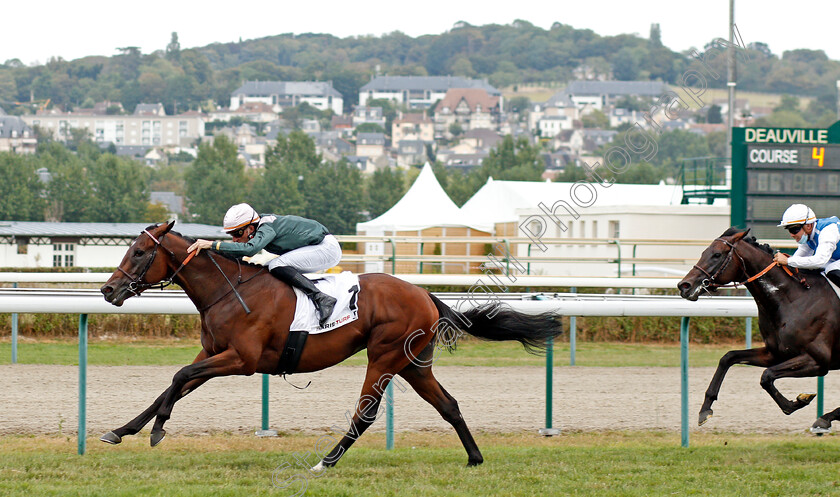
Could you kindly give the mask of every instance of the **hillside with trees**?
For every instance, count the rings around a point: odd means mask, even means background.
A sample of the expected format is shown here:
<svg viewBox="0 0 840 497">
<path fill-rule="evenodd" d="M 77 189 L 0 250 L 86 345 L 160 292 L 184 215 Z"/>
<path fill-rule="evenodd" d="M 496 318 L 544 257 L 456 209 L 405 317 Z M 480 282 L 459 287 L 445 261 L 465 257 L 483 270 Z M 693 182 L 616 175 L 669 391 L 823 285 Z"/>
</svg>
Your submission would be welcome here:
<svg viewBox="0 0 840 497">
<path fill-rule="evenodd" d="M 486 79 L 496 87 L 536 83 L 561 83 L 575 78 L 576 72 L 609 75 L 618 80 L 660 80 L 674 85 L 691 62 L 690 53 L 678 53 L 662 45 L 659 28 L 654 24 L 647 39 L 634 35 L 601 36 L 590 30 L 576 29 L 559 21 L 547 30 L 519 20 L 506 25 L 473 26 L 462 21 L 445 33 L 412 37 L 396 31 L 382 36 L 337 37 L 327 34 L 284 34 L 252 40 L 182 49 L 175 32 L 168 43 L 161 39 L 162 49 L 145 55 L 136 47 L 123 47 L 113 56 L 86 57 L 71 61 L 55 58 L 42 65 L 26 66 L 16 59 L 6 60 L 0 67 L 0 104 L 8 113 L 21 113 L 31 109 L 14 102 L 47 103 L 69 110 L 102 101 L 120 102 L 129 111 L 139 102 L 162 102 L 169 114 L 214 105 L 227 106 L 231 92 L 247 80 L 329 80 L 344 96 L 347 109 L 357 102 L 358 90 L 376 74 L 403 75 L 455 75 Z M 773 54 L 765 42 L 749 42 L 749 63 L 739 62 L 739 90 L 782 93 L 831 99 L 835 93 L 835 83 L 840 77 L 840 62 L 829 59 L 823 51 L 802 49 Z M 723 56 L 709 62 L 721 75 L 726 73 Z M 723 78 L 709 81 L 712 86 L 725 87 Z"/>
</svg>

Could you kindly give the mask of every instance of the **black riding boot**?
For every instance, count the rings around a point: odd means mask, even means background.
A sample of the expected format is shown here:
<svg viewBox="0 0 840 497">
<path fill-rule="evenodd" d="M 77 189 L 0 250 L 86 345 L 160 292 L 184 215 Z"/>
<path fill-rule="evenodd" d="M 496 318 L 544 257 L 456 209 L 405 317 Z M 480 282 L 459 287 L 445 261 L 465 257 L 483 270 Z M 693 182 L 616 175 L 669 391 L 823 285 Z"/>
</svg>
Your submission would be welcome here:
<svg viewBox="0 0 840 497">
<path fill-rule="evenodd" d="M 840 270 L 833 270 L 826 273 L 826 275 L 829 280 L 837 286 L 840 287 Z"/>
<path fill-rule="evenodd" d="M 322 292 L 307 278 L 298 270 L 289 266 L 279 266 L 270 270 L 271 274 L 291 286 L 301 290 L 312 300 L 319 315 L 319 323 L 322 328 L 325 325 L 334 308 L 336 303 L 336 299 Z"/>
</svg>

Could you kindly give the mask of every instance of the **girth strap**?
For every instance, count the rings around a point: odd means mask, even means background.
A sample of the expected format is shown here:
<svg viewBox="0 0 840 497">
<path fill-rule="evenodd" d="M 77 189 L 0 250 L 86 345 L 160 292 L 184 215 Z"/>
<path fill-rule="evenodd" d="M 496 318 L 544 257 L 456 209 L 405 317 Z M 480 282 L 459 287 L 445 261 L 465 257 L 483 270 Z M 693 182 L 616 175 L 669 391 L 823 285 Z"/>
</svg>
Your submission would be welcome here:
<svg viewBox="0 0 840 497">
<path fill-rule="evenodd" d="M 280 375 L 293 374 L 296 370 L 306 342 L 309 334 L 309 331 L 290 331 L 285 345 L 281 355 L 277 370 L 275 374 Z"/>
</svg>

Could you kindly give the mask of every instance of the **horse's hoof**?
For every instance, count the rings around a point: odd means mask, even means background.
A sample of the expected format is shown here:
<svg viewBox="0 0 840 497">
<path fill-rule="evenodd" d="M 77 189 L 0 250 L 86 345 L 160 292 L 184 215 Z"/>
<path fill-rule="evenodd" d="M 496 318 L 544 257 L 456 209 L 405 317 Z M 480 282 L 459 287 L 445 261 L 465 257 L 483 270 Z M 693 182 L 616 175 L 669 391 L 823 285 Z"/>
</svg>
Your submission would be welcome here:
<svg viewBox="0 0 840 497">
<path fill-rule="evenodd" d="M 801 393 L 797 396 L 797 400 L 805 405 L 807 405 L 812 401 L 815 396 L 816 398 L 816 393 Z"/>
<path fill-rule="evenodd" d="M 467 465 L 467 467 L 477 466 L 482 464 L 483 462 L 483 458 L 478 458 L 480 459 L 469 459 Z"/>
<path fill-rule="evenodd" d="M 699 417 L 698 426 L 701 426 L 705 424 L 713 414 L 713 409 L 708 409 L 710 410 L 702 411 L 700 412 Z"/>
<path fill-rule="evenodd" d="M 150 439 L 151 447 L 155 447 L 157 445 L 165 438 L 166 432 L 165 430 L 161 429 L 160 431 L 152 433 Z"/>
<path fill-rule="evenodd" d="M 810 432 L 816 434 L 823 434 L 830 433 L 831 429 L 831 423 L 823 418 L 818 418 L 815 422 L 810 429 Z"/>
<path fill-rule="evenodd" d="M 320 474 L 324 472 L 324 471 L 329 467 L 325 465 L 323 461 L 319 461 L 319 463 L 311 468 L 310 469 L 310 473 L 316 474 Z"/>
<path fill-rule="evenodd" d="M 114 445 L 120 444 L 122 440 L 120 436 L 116 435 L 113 431 L 110 431 L 99 438 L 103 442 Z"/>
</svg>

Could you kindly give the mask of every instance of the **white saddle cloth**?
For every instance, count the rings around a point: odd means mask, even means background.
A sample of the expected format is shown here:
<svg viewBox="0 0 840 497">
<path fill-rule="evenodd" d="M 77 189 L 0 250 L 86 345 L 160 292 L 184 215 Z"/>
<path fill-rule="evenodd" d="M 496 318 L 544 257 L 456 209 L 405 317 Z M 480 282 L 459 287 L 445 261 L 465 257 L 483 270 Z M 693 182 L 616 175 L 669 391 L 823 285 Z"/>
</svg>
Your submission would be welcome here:
<svg viewBox="0 0 840 497">
<path fill-rule="evenodd" d="M 826 280 L 829 284 L 832 289 L 834 290 L 838 297 L 839 299 L 840 297 L 840 288 L 836 285 L 829 279 L 828 278 L 825 273 L 822 273 L 822 275 Z"/>
<path fill-rule="evenodd" d="M 360 288 L 358 275 L 351 272 L 347 271 L 338 274 L 325 274 L 310 278 L 320 291 L 336 298 L 337 302 L 325 328 L 320 328 L 319 323 L 319 317 L 311 300 L 301 290 L 293 288 L 297 299 L 294 319 L 290 327 L 291 331 L 307 331 L 311 334 L 322 333 L 352 322 L 358 319 L 358 310 L 357 305 Z"/>
</svg>

